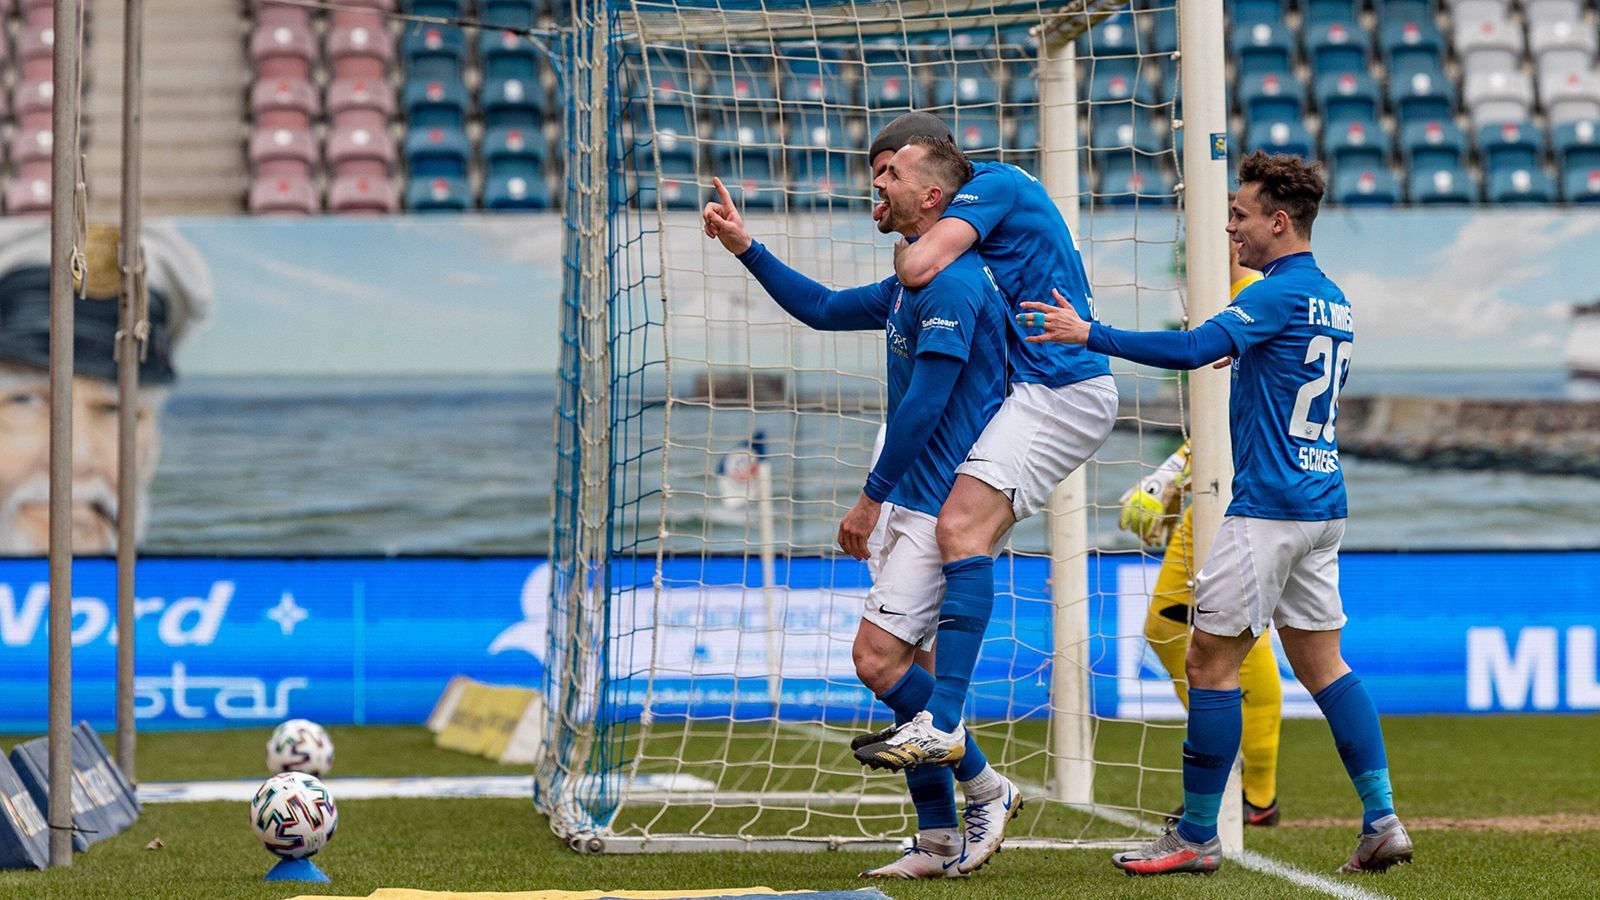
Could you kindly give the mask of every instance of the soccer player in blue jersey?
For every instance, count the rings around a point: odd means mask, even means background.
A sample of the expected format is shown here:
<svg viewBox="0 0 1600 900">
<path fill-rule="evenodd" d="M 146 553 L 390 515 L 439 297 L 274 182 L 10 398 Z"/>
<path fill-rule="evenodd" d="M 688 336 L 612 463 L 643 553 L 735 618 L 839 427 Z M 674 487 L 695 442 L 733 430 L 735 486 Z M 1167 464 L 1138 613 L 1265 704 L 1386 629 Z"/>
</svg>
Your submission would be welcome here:
<svg viewBox="0 0 1600 900">
<path fill-rule="evenodd" d="M 1114 856 L 1116 867 L 1140 875 L 1215 871 L 1223 862 L 1215 823 L 1225 785 L 1241 741 L 1240 665 L 1260 635 L 1274 623 L 1294 671 L 1321 708 L 1364 808 L 1363 829 L 1355 851 L 1339 872 L 1377 872 L 1412 859 L 1412 842 L 1395 812 L 1380 722 L 1372 698 L 1340 653 L 1340 630 L 1346 622 L 1339 593 L 1338 552 L 1345 528 L 1346 496 L 1335 432 L 1338 396 L 1348 374 L 1354 327 L 1350 303 L 1312 258 L 1309 235 L 1326 185 L 1320 171 L 1299 158 L 1254 153 L 1242 161 L 1228 227 L 1242 265 L 1260 270 L 1265 278 L 1240 292 L 1233 304 L 1194 330 L 1179 332 L 1127 332 L 1082 320 L 1070 305 L 1027 302 L 1019 320 L 1043 330 L 1030 341 L 1063 341 L 1160 368 L 1186 370 L 1234 357 L 1230 420 L 1234 461 L 1233 500 L 1197 581 L 1192 637 L 1185 666 L 1190 686 L 1190 713 L 1183 753 L 1184 814 L 1174 830 L 1140 849 Z"/>
<path fill-rule="evenodd" d="M 1118 408 L 1117 390 L 1105 355 L 1079 346 L 1033 343 L 1009 313 L 1019 301 L 1046 296 L 1050 288 L 1065 295 L 1085 319 L 1093 320 L 1092 296 L 1083 264 L 1068 225 L 1040 182 L 1015 165 L 978 161 L 973 178 L 960 188 L 941 218 L 917 241 L 896 246 L 896 272 L 906 287 L 922 287 L 971 249 L 979 252 L 992 269 L 1007 306 L 1011 390 L 1003 406 L 957 470 L 958 477 L 938 516 L 937 536 L 947 587 L 936 661 L 936 687 L 928 703 L 929 721 L 914 719 L 892 735 L 857 750 L 857 757 L 867 764 L 896 767 L 899 759 L 938 759 L 956 745 L 962 730 L 961 717 L 977 654 L 994 603 L 994 548 L 1017 522 L 1042 510 L 1053 490 L 1100 448 L 1112 430 Z M 881 133 L 868 154 L 873 163 L 895 146 Z"/>
<path fill-rule="evenodd" d="M 873 285 L 833 291 L 788 268 L 748 234 L 726 190 L 717 179 L 718 200 L 704 208 L 706 231 L 739 259 L 786 312 L 819 330 L 884 330 L 887 343 L 888 419 L 885 439 L 859 499 L 841 523 L 838 541 L 847 554 L 867 560 L 870 536 L 885 500 L 892 504 L 875 567 L 877 574 L 852 651 L 859 678 L 903 720 L 921 714 L 935 686 L 928 659 L 937 634 L 942 638 L 940 605 L 945 594 L 934 522 L 955 478 L 955 469 L 1000 406 L 1005 393 L 1007 316 L 990 273 L 977 253 L 965 255 L 924 288 L 906 291 L 893 276 Z M 969 799 L 966 837 L 958 830 L 951 767 L 930 765 L 906 772 L 920 830 L 913 847 L 893 862 L 862 874 L 866 877 L 930 878 L 963 875 L 982 865 L 999 845 L 1005 821 L 991 822 L 987 804 L 1002 796 L 1015 814 L 1015 787 L 991 768 L 973 740 L 963 732 L 947 756 Z M 943 139 L 914 134 L 886 161 L 874 183 L 884 201 L 877 218 L 909 239 L 917 237 L 936 221 L 958 186 L 970 176 L 970 165 L 946 133 Z"/>
</svg>

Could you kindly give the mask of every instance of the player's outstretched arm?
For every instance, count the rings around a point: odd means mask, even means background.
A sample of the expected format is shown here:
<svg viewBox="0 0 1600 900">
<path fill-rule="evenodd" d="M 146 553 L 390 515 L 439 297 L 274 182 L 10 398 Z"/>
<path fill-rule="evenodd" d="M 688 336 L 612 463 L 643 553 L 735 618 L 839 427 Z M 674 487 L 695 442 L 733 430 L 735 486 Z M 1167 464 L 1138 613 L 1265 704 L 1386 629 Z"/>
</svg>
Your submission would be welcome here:
<svg viewBox="0 0 1600 900">
<path fill-rule="evenodd" d="M 913 244 L 902 240 L 896 244 L 894 258 L 896 273 L 902 284 L 909 288 L 921 288 L 931 282 L 939 273 L 969 250 L 977 242 L 979 235 L 970 223 L 958 218 L 946 217 L 940 219 L 929 231 Z"/>
<path fill-rule="evenodd" d="M 705 232 L 732 252 L 783 309 L 809 327 L 826 331 L 875 330 L 882 327 L 889 310 L 892 280 L 843 290 L 833 290 L 803 275 L 783 263 L 750 236 L 726 188 L 718 177 L 713 181 L 719 200 L 709 202 L 703 210 Z"/>
<path fill-rule="evenodd" d="M 1213 319 L 1192 330 L 1151 332 L 1127 331 L 1083 320 L 1059 292 L 1054 289 L 1055 305 L 1028 301 L 1019 305 L 1029 312 L 1017 313 L 1017 321 L 1025 327 L 1043 331 L 1025 339 L 1030 342 L 1054 342 L 1086 345 L 1089 350 L 1130 360 L 1144 365 L 1173 370 L 1189 370 L 1209 364 L 1235 352 L 1234 342 L 1228 331 Z"/>
</svg>

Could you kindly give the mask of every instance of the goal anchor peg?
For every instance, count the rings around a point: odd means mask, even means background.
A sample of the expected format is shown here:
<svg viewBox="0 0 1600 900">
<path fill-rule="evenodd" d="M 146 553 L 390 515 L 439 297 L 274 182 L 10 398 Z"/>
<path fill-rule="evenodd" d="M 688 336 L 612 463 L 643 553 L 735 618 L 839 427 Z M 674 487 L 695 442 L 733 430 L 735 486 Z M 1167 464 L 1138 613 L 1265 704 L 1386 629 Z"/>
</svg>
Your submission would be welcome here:
<svg viewBox="0 0 1600 900">
<path fill-rule="evenodd" d="M 331 879 L 314 864 L 310 858 L 302 859 L 282 859 L 262 877 L 264 881 L 281 881 L 331 883 Z"/>
</svg>

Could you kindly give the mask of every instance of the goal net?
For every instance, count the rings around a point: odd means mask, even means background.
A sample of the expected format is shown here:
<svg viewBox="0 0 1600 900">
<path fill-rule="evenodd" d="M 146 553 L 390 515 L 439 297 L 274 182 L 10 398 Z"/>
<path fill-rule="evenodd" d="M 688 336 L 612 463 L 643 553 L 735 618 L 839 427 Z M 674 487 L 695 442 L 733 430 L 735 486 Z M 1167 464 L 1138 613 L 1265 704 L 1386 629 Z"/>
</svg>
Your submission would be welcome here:
<svg viewBox="0 0 1600 900">
<path fill-rule="evenodd" d="M 1102 315 L 1123 326 L 1158 328 L 1183 318 L 1179 156 L 1175 150 L 1177 15 L 1173 4 L 1096 2 L 739 0 L 577 0 L 559 54 L 565 91 L 566 273 L 548 674 L 549 718 L 535 796 L 556 831 L 584 852 L 702 848 L 791 849 L 892 845 L 916 831 L 902 776 L 867 773 L 850 755 L 848 739 L 892 720 L 854 674 L 850 649 L 871 575 L 834 547 L 838 521 L 859 495 L 885 408 L 883 334 L 814 332 L 785 315 L 722 247 L 704 235 L 698 213 L 720 175 L 757 238 L 796 269 L 839 288 L 878 281 L 891 271 L 892 240 L 875 232 L 866 148 L 881 125 L 912 108 L 942 114 L 972 157 L 1013 162 L 1040 176 L 1074 227 Z M 1117 528 L 1118 496 L 1177 447 L 1183 437 L 1180 386 L 1171 373 L 1118 367 L 1123 410 L 1113 437 L 1084 472 L 1057 490 L 1050 513 L 1018 525 L 997 566 L 997 599 L 965 714 L 993 765 L 1022 786 L 1030 801 L 1010 832 L 1010 844 L 1108 845 L 1135 839 L 1182 799 L 1177 770 L 1182 710 L 1141 635 L 1158 559 Z"/>
</svg>

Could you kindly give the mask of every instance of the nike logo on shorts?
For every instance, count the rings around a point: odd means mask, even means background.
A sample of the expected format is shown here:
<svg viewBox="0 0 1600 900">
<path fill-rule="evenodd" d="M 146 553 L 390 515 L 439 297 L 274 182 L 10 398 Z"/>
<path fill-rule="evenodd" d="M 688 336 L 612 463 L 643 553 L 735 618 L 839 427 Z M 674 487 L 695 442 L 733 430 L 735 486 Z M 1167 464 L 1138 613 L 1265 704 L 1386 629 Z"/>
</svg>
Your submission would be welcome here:
<svg viewBox="0 0 1600 900">
<path fill-rule="evenodd" d="M 887 607 L 879 607 L 878 611 L 881 615 L 904 616 L 905 613 L 891 609 Z"/>
</svg>

